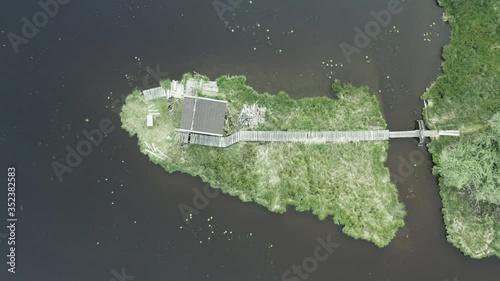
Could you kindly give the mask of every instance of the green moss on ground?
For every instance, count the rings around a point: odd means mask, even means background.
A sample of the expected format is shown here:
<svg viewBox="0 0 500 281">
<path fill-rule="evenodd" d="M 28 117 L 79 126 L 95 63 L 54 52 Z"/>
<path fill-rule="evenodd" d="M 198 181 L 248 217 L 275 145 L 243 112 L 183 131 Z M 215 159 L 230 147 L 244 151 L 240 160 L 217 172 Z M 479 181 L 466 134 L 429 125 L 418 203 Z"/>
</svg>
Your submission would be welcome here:
<svg viewBox="0 0 500 281">
<path fill-rule="evenodd" d="M 138 90 L 127 98 L 121 114 L 123 128 L 133 135 L 137 135 L 141 151 L 150 157 L 151 161 L 160 165 L 170 172 L 178 171 L 201 177 L 204 181 L 230 195 L 237 196 L 244 202 L 255 202 L 274 212 L 284 213 L 287 206 L 293 206 L 300 211 L 311 211 L 321 219 L 332 216 L 335 223 L 344 225 L 343 231 L 352 237 L 369 240 L 381 247 L 387 245 L 394 237 L 398 229 L 404 225 L 405 210 L 403 204 L 399 202 L 396 186 L 391 183 L 388 170 L 384 165 L 387 155 L 388 142 L 372 142 L 336 144 L 260 143 L 239 143 L 223 149 L 203 146 L 179 144 L 174 137 L 174 129 L 180 125 L 180 118 L 183 104 L 182 100 L 164 99 L 145 101 Z M 261 107 L 266 107 L 266 121 L 253 130 L 287 130 L 292 131 L 385 129 L 386 125 L 380 112 L 377 99 L 369 93 L 367 88 L 357 88 L 337 82 L 333 85 L 338 97 L 334 99 L 323 97 L 294 100 L 282 92 L 277 95 L 259 94 L 245 84 L 245 77 L 232 77 L 218 78 L 219 94 L 216 98 L 228 100 L 228 116 L 230 120 L 225 126 L 226 134 L 236 130 L 235 121 L 244 104 L 256 104 Z M 156 117 L 155 126 L 149 129 L 145 126 L 148 105 L 160 110 L 161 115 Z M 154 145 L 166 155 L 166 159 L 161 159 L 145 151 L 147 143 Z"/>
<path fill-rule="evenodd" d="M 430 128 L 451 129 L 459 128 L 461 132 L 460 138 L 445 138 L 432 141 L 429 146 L 435 164 L 434 173 L 439 177 L 440 191 L 443 202 L 443 213 L 448 235 L 448 240 L 466 254 L 474 258 L 481 258 L 489 256 L 500 256 L 500 131 L 500 59 L 500 2 L 495 0 L 465 1 L 441 0 L 440 3 L 443 7 L 452 29 L 452 38 L 450 44 L 443 49 L 443 74 L 422 97 L 430 102 L 423 114 Z"/>
</svg>

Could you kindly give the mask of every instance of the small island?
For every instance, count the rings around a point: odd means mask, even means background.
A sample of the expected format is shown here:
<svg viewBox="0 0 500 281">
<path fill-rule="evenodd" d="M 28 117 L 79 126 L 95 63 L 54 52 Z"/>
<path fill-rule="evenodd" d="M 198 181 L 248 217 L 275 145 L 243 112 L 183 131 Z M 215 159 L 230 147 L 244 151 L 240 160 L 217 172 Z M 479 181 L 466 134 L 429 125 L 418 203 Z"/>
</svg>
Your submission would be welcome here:
<svg viewBox="0 0 500 281">
<path fill-rule="evenodd" d="M 230 136 L 242 131 L 316 132 L 337 131 L 377 131 L 389 136 L 376 97 L 365 87 L 356 87 L 336 81 L 332 86 L 336 99 L 324 97 L 293 99 L 283 92 L 276 95 L 260 94 L 245 84 L 246 80 L 243 76 L 223 76 L 212 82 L 206 76 L 186 74 L 181 81 L 161 81 L 161 87 L 142 92 L 137 90 L 128 96 L 121 112 L 122 126 L 132 136 L 137 135 L 141 152 L 169 172 L 181 172 L 199 177 L 213 187 L 247 202 L 256 202 L 273 212 L 284 213 L 289 205 L 300 211 L 311 211 L 321 219 L 331 216 L 336 224 L 343 225 L 343 231 L 354 238 L 368 240 L 380 247 L 388 245 L 404 222 L 405 212 L 403 204 L 399 201 L 397 189 L 391 181 L 388 169 L 384 166 L 387 156 L 388 141 L 352 141 L 345 135 L 346 141 L 323 144 L 321 140 L 301 142 L 235 142 L 223 147 L 201 145 L 192 143 L 206 142 L 222 136 Z M 204 130 L 202 140 L 196 135 L 184 134 L 188 131 Z M 189 118 L 197 110 L 199 116 L 203 116 L 203 112 L 213 112 L 204 118 Z"/>
</svg>

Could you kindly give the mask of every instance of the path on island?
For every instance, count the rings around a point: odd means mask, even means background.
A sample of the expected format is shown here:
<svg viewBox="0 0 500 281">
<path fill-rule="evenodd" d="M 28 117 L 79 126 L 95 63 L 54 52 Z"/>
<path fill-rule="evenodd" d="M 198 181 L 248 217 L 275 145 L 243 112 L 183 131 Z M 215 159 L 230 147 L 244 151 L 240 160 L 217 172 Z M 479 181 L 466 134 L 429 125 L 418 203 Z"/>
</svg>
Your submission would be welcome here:
<svg viewBox="0 0 500 281">
<path fill-rule="evenodd" d="M 225 137 L 204 135 L 186 132 L 177 132 L 177 136 L 180 141 L 184 143 L 201 145 L 224 148 L 239 142 L 290 142 L 313 143 L 338 143 L 368 141 L 381 141 L 396 138 L 419 138 L 419 145 L 423 145 L 426 137 L 451 136 L 459 136 L 459 131 L 453 130 L 425 130 L 425 126 L 422 120 L 417 120 L 419 126 L 419 130 L 403 131 L 375 130 L 371 131 L 320 131 L 314 132 L 294 131 L 241 131 Z"/>
</svg>

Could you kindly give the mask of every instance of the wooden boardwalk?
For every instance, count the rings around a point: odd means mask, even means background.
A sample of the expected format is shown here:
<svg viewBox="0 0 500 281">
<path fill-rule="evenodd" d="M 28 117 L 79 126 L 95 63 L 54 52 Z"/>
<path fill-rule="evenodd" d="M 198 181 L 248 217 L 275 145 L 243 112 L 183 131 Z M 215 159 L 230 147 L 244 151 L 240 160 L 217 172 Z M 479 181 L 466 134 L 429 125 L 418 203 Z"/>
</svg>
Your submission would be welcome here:
<svg viewBox="0 0 500 281">
<path fill-rule="evenodd" d="M 176 134 L 178 140 L 184 143 L 201 145 L 224 148 L 239 142 L 280 142 L 313 143 L 319 144 L 328 143 L 339 143 L 369 141 L 381 141 L 398 138 L 419 138 L 419 145 L 423 145 L 426 138 L 430 137 L 447 136 L 460 136 L 459 131 L 443 130 L 425 130 L 425 126 L 422 120 L 417 120 L 419 128 L 418 130 L 404 131 L 375 130 L 373 131 L 319 131 L 315 132 L 293 131 L 240 131 L 234 134 L 224 137 L 220 136 L 212 136 L 187 132 L 178 131 Z"/>
<path fill-rule="evenodd" d="M 224 137 L 211 136 L 184 132 L 177 132 L 177 136 L 180 141 L 184 143 L 194 144 L 224 148 L 239 142 L 286 142 L 323 144 L 324 143 L 339 143 L 369 141 L 381 141 L 396 138 L 420 138 L 420 130 L 410 131 L 405 131 L 391 132 L 387 130 L 378 130 L 376 131 L 335 131 L 313 132 L 266 131 L 241 131 L 231 135 Z M 424 137 L 451 136 L 459 136 L 459 131 L 423 131 Z"/>
<path fill-rule="evenodd" d="M 419 129 L 410 131 L 402 131 L 390 132 L 389 138 L 419 138 L 419 146 L 423 146 L 425 143 L 425 138 L 443 136 L 459 136 L 459 131 L 449 130 L 425 130 L 425 125 L 423 120 L 417 120 L 417 122 Z"/>
<path fill-rule="evenodd" d="M 459 136 L 459 131 L 443 130 L 425 130 L 421 133 L 423 133 L 423 137 L 428 137 L 447 136 Z M 389 138 L 419 138 L 420 136 L 420 130 L 413 130 L 411 131 L 395 131 L 389 132 Z"/>
<path fill-rule="evenodd" d="M 377 131 L 330 131 L 308 132 L 273 131 L 241 131 L 225 137 L 220 137 L 182 132 L 178 132 L 177 135 L 181 142 L 185 143 L 219 147 L 227 147 L 239 142 L 289 142 L 312 143 L 340 143 L 366 141 L 377 141 L 389 139 L 389 131 L 385 130 L 379 130 Z"/>
</svg>

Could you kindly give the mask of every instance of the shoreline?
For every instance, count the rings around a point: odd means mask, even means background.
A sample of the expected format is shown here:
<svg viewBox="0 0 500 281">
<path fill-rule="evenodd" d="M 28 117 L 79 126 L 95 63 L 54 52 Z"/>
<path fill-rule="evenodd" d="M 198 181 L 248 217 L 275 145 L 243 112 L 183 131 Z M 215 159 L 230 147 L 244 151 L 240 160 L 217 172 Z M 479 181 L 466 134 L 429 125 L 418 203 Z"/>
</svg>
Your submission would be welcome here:
<svg viewBox="0 0 500 281">
<path fill-rule="evenodd" d="M 160 165 L 169 172 L 179 171 L 194 176 L 200 176 L 202 180 L 230 195 L 239 197 L 242 202 L 254 202 L 265 207 L 271 212 L 285 213 L 288 206 L 294 206 L 297 211 L 310 211 L 322 220 L 332 215 L 334 223 L 343 225 L 343 232 L 352 237 L 371 241 L 380 248 L 389 244 L 403 225 L 406 213 L 395 185 L 391 182 L 389 170 L 384 165 L 387 158 L 388 141 L 323 144 L 283 143 L 238 143 L 223 149 L 205 146 L 180 144 L 174 138 L 175 131 L 180 123 L 182 100 L 170 99 L 145 100 L 138 90 L 127 97 L 121 116 L 123 127 L 132 136 L 137 134 L 142 153 L 148 155 L 151 161 Z M 260 108 L 265 108 L 265 122 L 258 122 L 251 130 L 270 131 L 303 131 L 380 130 L 386 127 L 376 97 L 368 92 L 367 87 L 356 87 L 336 81 L 332 86 L 337 95 L 336 99 L 324 97 L 306 98 L 295 100 L 282 92 L 277 95 L 259 94 L 245 84 L 245 78 L 241 76 L 231 77 L 223 76 L 216 80 L 220 90 L 218 95 L 210 97 L 228 101 L 227 118 L 224 127 L 225 135 L 243 128 L 237 121 L 243 108 L 253 104 Z M 160 113 L 154 126 L 146 129 L 144 117 L 152 107 Z M 200 75 L 199 79 L 209 79 Z M 191 77 L 184 75 L 184 79 Z"/>
<path fill-rule="evenodd" d="M 443 62 L 441 68 L 443 73 L 426 90 L 421 99 L 429 101 L 429 105 L 423 109 L 423 115 L 430 128 L 440 127 L 445 128 L 459 126 L 463 136 L 459 139 L 433 140 L 428 146 L 433 162 L 433 172 L 439 180 L 440 194 L 443 205 L 442 213 L 446 228 L 448 241 L 468 256 L 477 259 L 493 256 L 500 257 L 500 197 L 499 186 L 494 183 L 498 179 L 500 159 L 500 153 L 494 144 L 500 137 L 496 129 L 500 124 L 500 99 L 498 82 L 500 78 L 498 67 L 500 56 L 491 50 L 500 39 L 497 34 L 493 38 L 487 35 L 488 25 L 495 22 L 494 1 L 486 1 L 483 9 L 472 3 L 455 3 L 448 0 L 442 0 L 437 3 L 444 9 L 443 20 L 448 21 L 452 31 L 450 43 L 443 48 L 442 54 Z M 470 26 L 481 30 L 470 30 Z M 492 159 L 486 155 L 492 155 Z"/>
</svg>

